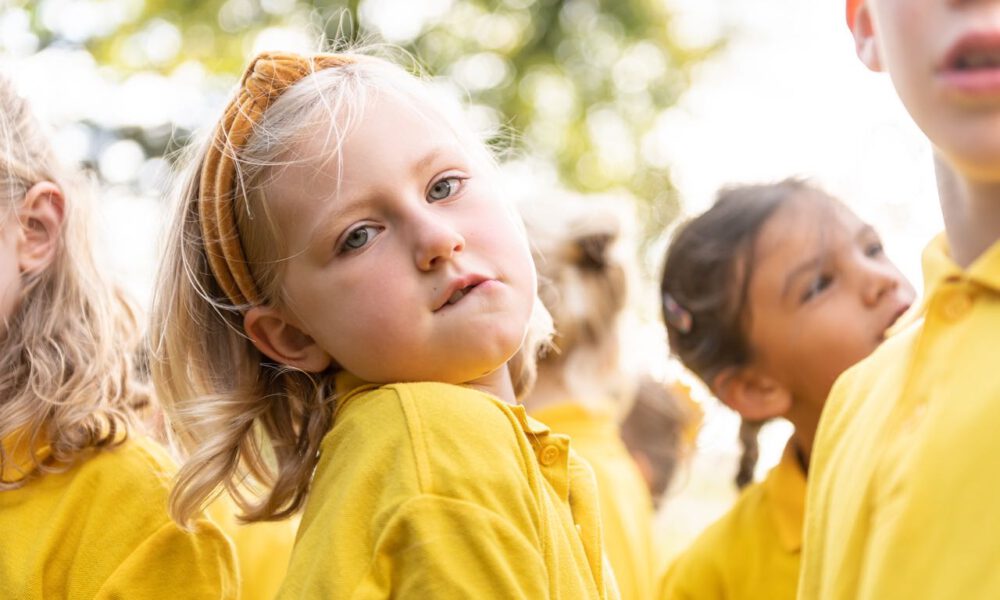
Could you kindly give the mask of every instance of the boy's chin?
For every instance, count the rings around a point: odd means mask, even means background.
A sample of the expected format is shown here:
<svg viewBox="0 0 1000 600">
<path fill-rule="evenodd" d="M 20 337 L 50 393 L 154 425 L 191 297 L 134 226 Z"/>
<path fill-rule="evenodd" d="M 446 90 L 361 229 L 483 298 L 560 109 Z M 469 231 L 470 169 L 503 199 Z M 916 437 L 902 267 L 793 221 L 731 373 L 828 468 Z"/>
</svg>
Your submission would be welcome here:
<svg viewBox="0 0 1000 600">
<path fill-rule="evenodd" d="M 1000 185 L 1000 146 L 996 147 L 974 148 L 963 148 L 962 153 L 942 153 L 943 163 L 960 179 L 969 182 L 993 184 Z"/>
</svg>

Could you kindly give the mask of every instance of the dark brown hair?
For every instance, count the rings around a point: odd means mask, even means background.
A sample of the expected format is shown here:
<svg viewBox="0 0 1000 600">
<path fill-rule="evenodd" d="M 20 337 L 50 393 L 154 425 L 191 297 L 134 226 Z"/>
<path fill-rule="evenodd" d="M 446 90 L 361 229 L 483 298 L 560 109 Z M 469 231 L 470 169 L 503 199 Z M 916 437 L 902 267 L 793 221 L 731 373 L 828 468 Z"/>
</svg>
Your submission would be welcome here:
<svg viewBox="0 0 1000 600">
<path fill-rule="evenodd" d="M 773 184 L 746 185 L 723 188 L 709 210 L 684 224 L 677 230 L 667 250 L 661 285 L 664 318 L 672 354 L 711 387 L 716 376 L 726 368 L 744 365 L 751 359 L 751 349 L 747 338 L 748 296 L 754 261 L 754 246 L 761 230 L 778 209 L 802 193 L 826 195 L 804 180 L 787 179 Z M 745 423 L 741 430 L 743 453 L 736 481 L 741 488 L 751 481 L 758 451 L 756 437 L 760 423 Z"/>
<path fill-rule="evenodd" d="M 672 480 L 685 451 L 684 434 L 696 419 L 696 413 L 679 397 L 680 390 L 646 375 L 641 377 L 631 409 L 621 425 L 621 437 L 632 456 L 642 454 L 648 461 L 650 469 L 648 485 L 655 506 L 659 505 Z"/>
</svg>

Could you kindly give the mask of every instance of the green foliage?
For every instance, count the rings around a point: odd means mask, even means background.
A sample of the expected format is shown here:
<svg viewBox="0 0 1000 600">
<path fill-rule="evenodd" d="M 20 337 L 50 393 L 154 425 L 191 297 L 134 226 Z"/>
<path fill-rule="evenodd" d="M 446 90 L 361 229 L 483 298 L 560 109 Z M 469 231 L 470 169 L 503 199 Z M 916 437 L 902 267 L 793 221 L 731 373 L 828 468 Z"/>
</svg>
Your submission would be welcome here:
<svg viewBox="0 0 1000 600">
<path fill-rule="evenodd" d="M 89 0 L 94 3 L 131 5 L 132 13 L 107 35 L 96 35 L 83 42 L 98 62 L 125 74 L 140 71 L 168 73 L 182 63 L 195 60 L 212 73 L 237 77 L 258 36 L 269 27 L 308 33 L 315 40 L 387 39 L 415 55 L 431 74 L 449 77 L 465 89 L 476 113 L 485 121 L 520 133 L 514 149 L 553 165 L 566 186 L 585 192 L 628 192 L 638 200 L 647 228 L 657 231 L 676 214 L 677 202 L 667 169 L 646 158 L 642 147 L 659 116 L 676 101 L 689 84 L 691 69 L 719 47 L 685 48 L 671 37 L 671 15 L 661 0 L 401 0 L 392 5 L 385 0 Z M 382 27 L 386 15 L 395 11 L 421 13 L 412 6 L 428 9 L 410 32 Z M 176 50 L 165 55 L 146 52 L 151 32 L 174 37 Z M 36 15 L 32 23 L 43 44 L 59 42 Z M 27 4 L 29 12 L 54 0 Z"/>
</svg>

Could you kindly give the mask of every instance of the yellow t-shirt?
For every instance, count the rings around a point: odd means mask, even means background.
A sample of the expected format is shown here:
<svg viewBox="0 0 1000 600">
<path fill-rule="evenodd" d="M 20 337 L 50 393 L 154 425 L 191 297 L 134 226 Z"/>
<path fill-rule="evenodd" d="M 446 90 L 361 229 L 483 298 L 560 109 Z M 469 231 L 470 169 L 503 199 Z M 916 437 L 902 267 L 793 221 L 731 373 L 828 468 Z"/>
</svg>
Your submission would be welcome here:
<svg viewBox="0 0 1000 600">
<path fill-rule="evenodd" d="M 286 578 L 278 598 L 516 598 L 589 599 L 617 598 L 613 576 L 604 570 L 595 484 L 590 468 L 569 451 L 569 440 L 526 416 L 522 406 L 511 406 L 490 395 L 468 388 L 438 383 L 415 383 L 373 386 L 342 376 L 338 381 L 339 400 L 332 429 L 325 437 Z"/>
<path fill-rule="evenodd" d="M 0 597 L 22 600 L 59 598 L 72 599 L 203 599 L 238 598 L 236 570 L 230 542 L 211 521 L 198 520 L 195 534 L 183 531 L 166 515 L 167 499 L 175 467 L 165 451 L 147 438 L 133 436 L 117 448 L 96 451 L 65 472 L 42 475 L 17 489 L 0 491 Z M 6 469 L 2 476 L 8 482 L 23 475 L 15 469 Z"/>
<path fill-rule="evenodd" d="M 659 597 L 665 600 L 727 599 L 764 600 L 795 600 L 802 538 L 803 515 L 806 492 L 806 478 L 795 455 L 793 444 L 789 442 L 781 460 L 764 481 L 748 486 L 730 511 L 701 534 L 686 551 L 673 562 L 662 579 Z"/>
<path fill-rule="evenodd" d="M 1000 511 L 997 506 L 1000 495 L 1000 402 L 1000 243 L 995 244 L 964 272 L 950 258 L 943 234 L 928 246 L 923 257 L 926 292 L 919 312 L 924 318 L 887 340 L 873 355 L 844 374 L 835 385 L 822 416 L 812 459 L 800 593 L 802 599 L 949 599 L 1000 598 Z"/>
<path fill-rule="evenodd" d="M 605 553 L 609 560 L 623 600 L 645 600 L 651 597 L 653 588 L 652 501 L 645 481 L 620 438 L 618 424 L 611 410 L 589 410 L 577 404 L 566 403 L 545 407 L 532 412 L 532 416 L 547 425 L 553 431 L 569 436 L 574 450 L 591 465 L 595 473 L 600 502 L 600 513 Z"/>
<path fill-rule="evenodd" d="M 237 519 L 240 509 L 228 495 L 223 494 L 208 507 L 207 512 L 233 543 L 240 573 L 240 600 L 273 600 L 284 578 L 295 537 L 297 519 L 291 518 L 282 521 L 242 523 Z"/>
</svg>

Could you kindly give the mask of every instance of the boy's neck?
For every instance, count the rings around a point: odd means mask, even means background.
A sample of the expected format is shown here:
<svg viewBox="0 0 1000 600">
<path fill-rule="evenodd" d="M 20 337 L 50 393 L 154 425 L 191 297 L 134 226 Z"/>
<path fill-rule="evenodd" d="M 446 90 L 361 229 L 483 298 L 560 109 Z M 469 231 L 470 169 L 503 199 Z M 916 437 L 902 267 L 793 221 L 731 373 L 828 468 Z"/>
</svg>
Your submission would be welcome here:
<svg viewBox="0 0 1000 600">
<path fill-rule="evenodd" d="M 966 268 L 996 242 L 1000 239 L 1000 181 L 978 181 L 963 176 L 955 171 L 939 154 L 935 152 L 935 167 L 940 203 L 952 259 L 962 268 Z"/>
</svg>

